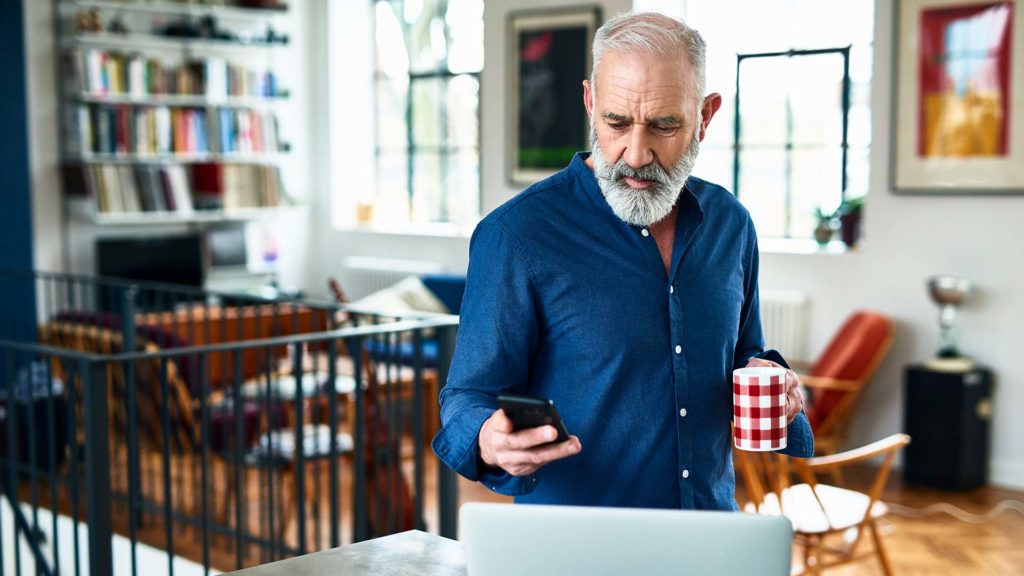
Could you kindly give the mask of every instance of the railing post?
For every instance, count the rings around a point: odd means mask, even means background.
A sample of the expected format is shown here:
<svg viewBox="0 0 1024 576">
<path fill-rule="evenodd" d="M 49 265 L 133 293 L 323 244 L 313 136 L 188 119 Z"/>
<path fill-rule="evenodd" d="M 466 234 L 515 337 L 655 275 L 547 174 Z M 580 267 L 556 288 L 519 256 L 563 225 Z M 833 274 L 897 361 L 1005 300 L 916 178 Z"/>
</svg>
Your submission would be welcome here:
<svg viewBox="0 0 1024 576">
<path fill-rule="evenodd" d="M 438 470 L 439 525 L 439 534 L 444 537 L 455 539 L 457 535 L 458 491 L 457 478 L 455 472 L 439 461 Z M 438 329 L 438 347 L 437 366 L 438 388 L 439 392 L 446 384 L 454 349 L 455 336 L 458 326 L 447 326 Z"/>
<path fill-rule="evenodd" d="M 83 360 L 84 391 L 86 500 L 88 526 L 89 575 L 112 575 L 112 540 L 110 463 L 108 425 L 108 407 L 107 381 L 105 372 L 106 361 L 98 361 L 86 364 Z"/>
</svg>

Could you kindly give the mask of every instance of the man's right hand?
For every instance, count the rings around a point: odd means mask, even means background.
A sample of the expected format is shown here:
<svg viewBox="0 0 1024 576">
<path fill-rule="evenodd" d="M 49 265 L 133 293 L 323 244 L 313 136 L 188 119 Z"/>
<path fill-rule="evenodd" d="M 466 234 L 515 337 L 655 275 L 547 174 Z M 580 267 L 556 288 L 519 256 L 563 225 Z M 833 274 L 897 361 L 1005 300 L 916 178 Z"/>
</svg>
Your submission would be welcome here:
<svg viewBox="0 0 1024 576">
<path fill-rule="evenodd" d="M 512 422 L 500 408 L 482 424 L 478 438 L 480 457 L 486 465 L 503 469 L 513 476 L 527 476 L 549 462 L 577 454 L 581 451 L 581 444 L 578 436 L 570 436 L 569 440 L 556 444 L 548 444 L 557 437 L 557 430 L 552 426 L 542 426 L 518 431 L 514 431 Z"/>
</svg>

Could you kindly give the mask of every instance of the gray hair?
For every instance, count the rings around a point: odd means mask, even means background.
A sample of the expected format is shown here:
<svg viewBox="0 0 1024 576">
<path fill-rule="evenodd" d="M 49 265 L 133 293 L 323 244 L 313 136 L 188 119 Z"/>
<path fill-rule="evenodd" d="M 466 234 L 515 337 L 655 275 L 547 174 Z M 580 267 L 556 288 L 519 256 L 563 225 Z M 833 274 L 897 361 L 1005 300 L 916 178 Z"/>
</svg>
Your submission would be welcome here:
<svg viewBox="0 0 1024 576">
<path fill-rule="evenodd" d="M 696 82 L 696 99 L 698 106 L 703 99 L 705 87 L 706 49 L 705 41 L 696 30 L 688 26 L 680 19 L 655 12 L 639 12 L 632 11 L 619 14 L 605 22 L 597 31 L 593 39 L 592 53 L 591 90 L 596 91 L 596 74 L 605 51 L 623 54 L 642 52 L 657 56 L 675 56 L 683 52 L 687 55 L 693 68 Z"/>
</svg>

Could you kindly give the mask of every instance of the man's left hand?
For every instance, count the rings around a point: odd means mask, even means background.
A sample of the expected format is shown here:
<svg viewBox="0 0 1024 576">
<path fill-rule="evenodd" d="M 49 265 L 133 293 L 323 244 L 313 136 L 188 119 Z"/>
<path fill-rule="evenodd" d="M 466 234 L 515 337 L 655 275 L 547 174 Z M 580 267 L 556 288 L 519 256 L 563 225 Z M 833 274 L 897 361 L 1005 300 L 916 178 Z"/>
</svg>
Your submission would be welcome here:
<svg viewBox="0 0 1024 576">
<path fill-rule="evenodd" d="M 787 424 L 790 424 L 803 409 L 803 395 L 801 389 L 799 376 L 792 370 L 786 369 L 786 402 Z M 772 367 L 785 368 L 780 364 L 769 360 L 758 358 L 753 358 L 748 362 L 747 367 Z"/>
</svg>

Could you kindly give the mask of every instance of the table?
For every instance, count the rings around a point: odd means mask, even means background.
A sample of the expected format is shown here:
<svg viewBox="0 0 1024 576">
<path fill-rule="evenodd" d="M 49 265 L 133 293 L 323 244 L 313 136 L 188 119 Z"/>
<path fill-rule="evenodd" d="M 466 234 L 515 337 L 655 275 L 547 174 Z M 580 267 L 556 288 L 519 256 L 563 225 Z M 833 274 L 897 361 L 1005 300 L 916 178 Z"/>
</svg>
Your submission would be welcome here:
<svg viewBox="0 0 1024 576">
<path fill-rule="evenodd" d="M 246 569 L 233 573 L 238 576 L 303 576 L 326 575 L 336 576 L 351 575 L 380 576 L 466 576 L 463 544 L 459 542 L 416 530 L 401 533 Z"/>
</svg>

